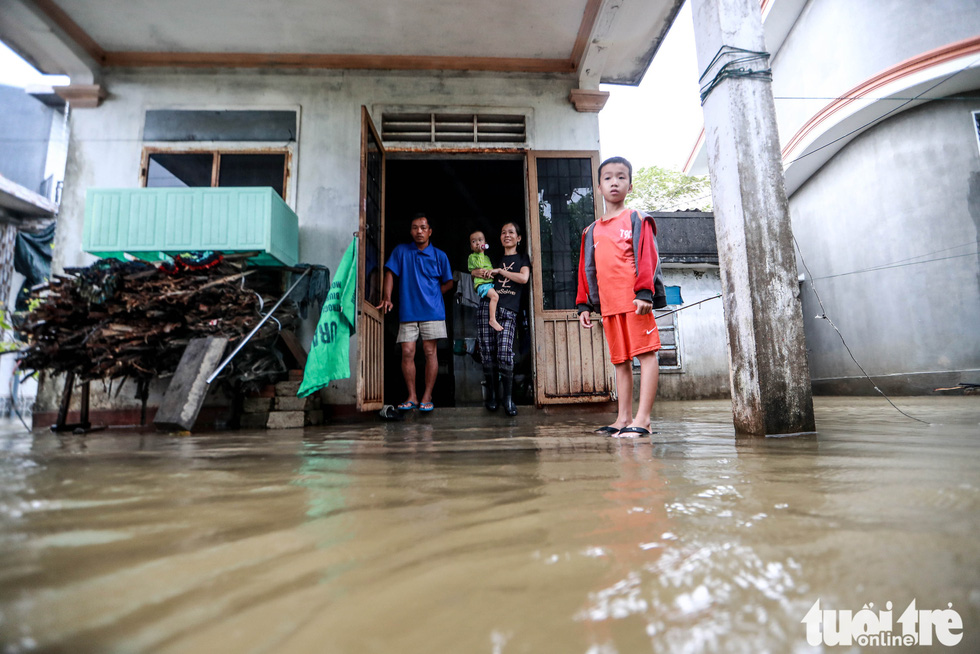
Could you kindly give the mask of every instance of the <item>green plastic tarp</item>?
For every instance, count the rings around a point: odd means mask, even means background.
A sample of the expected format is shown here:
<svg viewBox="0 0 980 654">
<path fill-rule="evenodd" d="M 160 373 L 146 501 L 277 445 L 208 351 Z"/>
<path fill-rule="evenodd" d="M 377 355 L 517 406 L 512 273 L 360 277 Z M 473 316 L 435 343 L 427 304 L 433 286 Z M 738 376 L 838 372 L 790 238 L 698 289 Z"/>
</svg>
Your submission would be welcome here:
<svg viewBox="0 0 980 654">
<path fill-rule="evenodd" d="M 297 393 L 298 397 L 304 397 L 328 385 L 331 380 L 350 378 L 349 340 L 355 329 L 355 294 L 357 263 L 357 242 L 355 238 L 346 250 L 332 282 L 314 336 L 304 372 L 304 379 Z"/>
</svg>

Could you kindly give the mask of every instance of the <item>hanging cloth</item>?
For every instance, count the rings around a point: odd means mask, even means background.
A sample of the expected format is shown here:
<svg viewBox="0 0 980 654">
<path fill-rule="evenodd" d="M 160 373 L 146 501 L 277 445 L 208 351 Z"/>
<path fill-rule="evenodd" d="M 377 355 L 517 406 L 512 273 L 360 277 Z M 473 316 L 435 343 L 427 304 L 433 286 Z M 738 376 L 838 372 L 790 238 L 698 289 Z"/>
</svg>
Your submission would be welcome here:
<svg viewBox="0 0 980 654">
<path fill-rule="evenodd" d="M 298 397 L 304 397 L 328 385 L 331 380 L 350 378 L 349 340 L 355 329 L 355 296 L 357 265 L 357 247 L 355 238 L 348 248 L 343 257 L 332 282 L 314 336 L 304 372 L 304 379 L 297 393 Z"/>
</svg>

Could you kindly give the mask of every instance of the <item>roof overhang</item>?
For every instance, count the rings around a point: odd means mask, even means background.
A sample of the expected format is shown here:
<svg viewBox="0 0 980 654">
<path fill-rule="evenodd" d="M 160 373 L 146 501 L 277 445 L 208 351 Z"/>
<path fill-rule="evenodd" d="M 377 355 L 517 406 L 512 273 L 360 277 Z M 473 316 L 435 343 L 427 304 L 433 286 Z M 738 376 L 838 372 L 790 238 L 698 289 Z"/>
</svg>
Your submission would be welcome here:
<svg viewBox="0 0 980 654">
<path fill-rule="evenodd" d="M 119 67 L 414 70 L 514 72 L 578 76 L 582 89 L 597 90 L 599 83 L 638 84 L 684 0 L 497 0 L 490 2 L 447 0 L 359 0 L 355 3 L 339 0 L 292 0 L 286 4 L 258 0 L 222 0 L 218 2 L 183 0 L 7 0 L 0 4 L 0 39 L 44 73 L 70 75 L 72 85 L 98 85 L 104 70 Z"/>
<path fill-rule="evenodd" d="M 23 218 L 51 218 L 57 213 L 57 206 L 45 197 L 37 194 L 0 175 L 0 213 L 6 217 Z"/>
<path fill-rule="evenodd" d="M 860 135 L 884 119 L 934 100 L 959 94 L 980 87 L 980 35 L 944 46 L 921 54 L 890 67 L 840 95 L 815 114 L 781 146 L 787 196 L 791 195 L 838 152 Z M 776 55 L 805 4 L 805 0 L 765 0 L 763 7 L 767 43 Z M 703 128 L 684 167 L 684 173 L 700 175 L 707 173 L 707 155 Z"/>
<path fill-rule="evenodd" d="M 974 37 L 914 57 L 884 71 L 843 94 L 816 114 L 793 135 L 782 148 L 787 194 L 792 194 L 840 150 L 858 136 L 886 118 L 943 97 L 952 96 L 980 87 L 980 37 Z"/>
</svg>

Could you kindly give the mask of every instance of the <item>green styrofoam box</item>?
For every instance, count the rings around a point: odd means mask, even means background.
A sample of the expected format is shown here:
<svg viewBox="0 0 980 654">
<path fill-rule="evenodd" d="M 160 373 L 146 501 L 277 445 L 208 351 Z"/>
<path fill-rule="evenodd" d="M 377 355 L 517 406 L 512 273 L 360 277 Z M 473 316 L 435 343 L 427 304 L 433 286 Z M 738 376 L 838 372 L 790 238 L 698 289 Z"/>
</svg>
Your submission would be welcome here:
<svg viewBox="0 0 980 654">
<path fill-rule="evenodd" d="M 298 260 L 298 218 L 273 189 L 266 187 L 230 188 L 161 188 L 91 189 L 87 191 L 82 241 L 83 251 L 102 257 L 120 257 L 123 252 L 145 260 L 155 260 L 189 251 L 260 252 L 251 262 L 260 265 L 295 265 Z"/>
</svg>

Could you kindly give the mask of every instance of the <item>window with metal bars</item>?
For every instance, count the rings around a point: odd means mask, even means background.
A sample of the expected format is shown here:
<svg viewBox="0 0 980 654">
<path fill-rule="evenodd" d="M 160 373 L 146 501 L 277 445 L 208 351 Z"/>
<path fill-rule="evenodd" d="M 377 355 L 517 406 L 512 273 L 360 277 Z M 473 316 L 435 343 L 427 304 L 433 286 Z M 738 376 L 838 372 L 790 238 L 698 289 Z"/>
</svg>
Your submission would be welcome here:
<svg viewBox="0 0 980 654">
<path fill-rule="evenodd" d="M 676 321 L 676 312 L 666 316 L 657 317 L 657 325 L 661 343 L 661 349 L 658 353 L 659 365 L 660 370 L 666 372 L 682 372 L 679 344 Z"/>
<path fill-rule="evenodd" d="M 680 286 L 666 286 L 668 306 L 660 310 L 655 310 L 655 316 L 661 343 L 661 348 L 658 353 L 659 369 L 663 372 L 683 372 L 679 334 L 677 329 L 676 312 L 666 313 L 675 309 L 683 303 L 680 293 Z M 632 363 L 634 371 L 639 371 L 640 367 L 638 359 L 634 358 Z"/>
<path fill-rule="evenodd" d="M 386 142 L 501 144 L 522 144 L 526 142 L 526 116 L 517 114 L 441 113 L 431 112 L 398 113 L 385 111 L 382 115 L 382 139 Z"/>
</svg>

